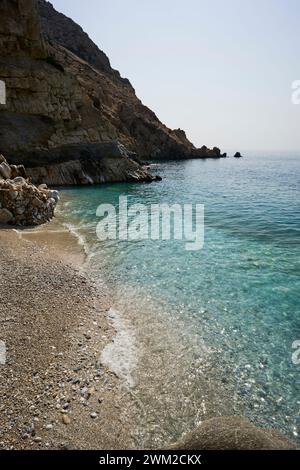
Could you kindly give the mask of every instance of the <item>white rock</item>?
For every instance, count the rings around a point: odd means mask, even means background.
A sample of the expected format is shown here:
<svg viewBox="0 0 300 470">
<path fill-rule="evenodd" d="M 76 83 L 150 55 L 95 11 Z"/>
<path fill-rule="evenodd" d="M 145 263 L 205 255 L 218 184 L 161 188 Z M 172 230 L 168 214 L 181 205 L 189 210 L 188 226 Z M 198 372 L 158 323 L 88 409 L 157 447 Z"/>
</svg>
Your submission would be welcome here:
<svg viewBox="0 0 300 470">
<path fill-rule="evenodd" d="M 26 180 L 22 177 L 18 176 L 20 177 L 17 177 L 12 180 L 14 184 L 22 184 L 22 185 L 26 183 Z"/>
<path fill-rule="evenodd" d="M 2 175 L 5 179 L 9 179 L 11 176 L 11 169 L 9 165 L 8 165 L 5 161 L 0 164 L 0 175 Z"/>
<path fill-rule="evenodd" d="M 49 190 L 48 194 L 48 198 L 52 198 L 55 202 L 58 202 L 59 200 L 59 192 L 55 190 Z"/>
</svg>

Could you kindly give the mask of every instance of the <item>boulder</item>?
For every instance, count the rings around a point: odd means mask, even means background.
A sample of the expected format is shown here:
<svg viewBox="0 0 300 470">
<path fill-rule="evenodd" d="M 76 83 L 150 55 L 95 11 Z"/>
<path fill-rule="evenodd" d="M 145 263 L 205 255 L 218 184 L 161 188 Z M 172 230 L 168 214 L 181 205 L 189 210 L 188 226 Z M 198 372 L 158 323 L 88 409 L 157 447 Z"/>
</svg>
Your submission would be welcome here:
<svg viewBox="0 0 300 470">
<path fill-rule="evenodd" d="M 48 197 L 52 199 L 57 202 L 59 201 L 59 192 L 56 190 L 48 190 Z"/>
<path fill-rule="evenodd" d="M 221 157 L 221 151 L 218 147 L 214 147 L 213 150 L 214 154 L 218 157 Z"/>
<path fill-rule="evenodd" d="M 242 158 L 242 154 L 241 156 L 240 152 L 236 152 L 234 156 L 234 158 Z"/>
<path fill-rule="evenodd" d="M 10 165 L 11 171 L 11 178 L 13 179 L 17 177 L 21 177 L 26 178 L 26 171 L 23 165 Z"/>
<path fill-rule="evenodd" d="M 282 434 L 272 429 L 259 429 L 248 421 L 238 417 L 220 417 L 218 418 L 213 418 L 203 422 L 200 426 L 193 431 L 187 434 L 177 443 L 171 447 L 172 449 L 189 450 L 285 450 L 296 449 L 296 446 Z"/>
<path fill-rule="evenodd" d="M 21 172 L 25 177 L 21 176 L 17 176 L 13 179 L 9 179 L 13 173 L 11 167 L 3 157 L 0 167 L 2 178 L 0 181 L 0 224 L 7 224 L 24 226 L 33 225 L 38 225 L 49 221 L 54 215 L 55 208 L 59 199 L 59 192 L 54 190 L 49 190 L 45 184 L 38 188 L 25 179 L 26 175 L 24 167 L 21 168 Z"/>
<path fill-rule="evenodd" d="M 7 224 L 13 219 L 13 215 L 10 211 L 5 208 L 1 208 L 0 211 L 0 224 Z"/>
<path fill-rule="evenodd" d="M 11 178 L 11 169 L 9 165 L 8 165 L 6 161 L 3 161 L 0 165 L 0 174 L 4 179 L 8 179 Z"/>
<path fill-rule="evenodd" d="M 25 179 L 22 177 L 17 177 L 12 180 L 13 184 L 19 184 L 24 185 L 22 184 L 26 183 Z"/>
</svg>

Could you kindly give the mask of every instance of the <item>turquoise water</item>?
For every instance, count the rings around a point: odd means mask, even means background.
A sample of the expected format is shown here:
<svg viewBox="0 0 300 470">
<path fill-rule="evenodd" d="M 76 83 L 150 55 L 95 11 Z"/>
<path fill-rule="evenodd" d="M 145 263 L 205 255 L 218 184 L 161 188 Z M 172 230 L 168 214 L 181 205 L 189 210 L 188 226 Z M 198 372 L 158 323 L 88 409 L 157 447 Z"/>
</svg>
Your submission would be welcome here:
<svg viewBox="0 0 300 470">
<path fill-rule="evenodd" d="M 73 227 L 83 239 L 89 254 L 87 267 L 94 275 L 104 278 L 111 289 L 114 309 L 125 319 L 133 342 L 117 352 L 111 361 L 122 361 L 124 373 L 132 375 L 131 388 L 139 409 L 137 419 L 139 426 L 136 437 L 137 446 L 154 446 L 173 441 L 205 419 L 213 416 L 239 414 L 259 425 L 276 428 L 297 440 L 300 429 L 300 366 L 292 363 L 292 343 L 300 338 L 299 266 L 300 252 L 299 240 L 300 230 L 300 155 L 266 155 L 260 154 L 238 160 L 232 159 L 159 163 L 151 169 L 163 176 L 163 181 L 151 184 L 118 184 L 66 190 L 63 194 L 61 219 Z M 205 242 L 202 251 L 186 252 L 183 241 L 98 241 L 96 235 L 96 207 L 102 203 L 113 203 L 117 208 L 119 195 L 128 195 L 130 205 L 137 202 L 149 205 L 157 202 L 205 204 Z M 131 365 L 133 352 L 138 358 Z"/>
</svg>

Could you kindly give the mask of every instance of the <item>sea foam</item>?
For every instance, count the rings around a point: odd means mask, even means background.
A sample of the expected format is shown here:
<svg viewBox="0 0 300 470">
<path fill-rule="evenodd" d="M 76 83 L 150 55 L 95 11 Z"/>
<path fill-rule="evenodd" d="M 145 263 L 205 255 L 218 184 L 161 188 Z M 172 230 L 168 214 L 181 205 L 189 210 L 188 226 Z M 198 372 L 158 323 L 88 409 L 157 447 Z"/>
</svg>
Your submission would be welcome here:
<svg viewBox="0 0 300 470">
<path fill-rule="evenodd" d="M 131 388 L 135 386 L 135 380 L 133 376 L 134 370 L 136 369 L 138 360 L 138 352 L 136 344 L 136 340 L 134 332 L 132 328 L 122 316 L 120 312 L 112 308 L 108 311 L 108 317 L 116 331 L 116 334 L 112 342 L 107 345 L 102 352 L 101 357 L 101 362 L 105 365 L 120 378 Z"/>
</svg>

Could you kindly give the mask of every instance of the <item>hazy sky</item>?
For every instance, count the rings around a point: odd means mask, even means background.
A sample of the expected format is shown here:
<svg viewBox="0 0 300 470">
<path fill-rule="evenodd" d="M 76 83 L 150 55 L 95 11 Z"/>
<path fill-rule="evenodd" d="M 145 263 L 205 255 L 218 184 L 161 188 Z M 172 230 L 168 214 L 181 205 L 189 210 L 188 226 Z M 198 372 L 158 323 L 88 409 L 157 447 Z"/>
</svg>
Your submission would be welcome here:
<svg viewBox="0 0 300 470">
<path fill-rule="evenodd" d="M 233 149 L 266 150 L 300 150 L 300 105 L 293 105 L 291 101 L 291 83 L 300 78 L 300 0 L 294 0 L 131 0 L 51 0 L 55 7 L 78 22 L 103 51 L 109 56 L 112 66 L 131 81 L 140 99 L 155 112 L 162 121 L 172 128 L 183 128 L 191 140 L 197 145 L 218 146 L 225 150 Z"/>
</svg>

